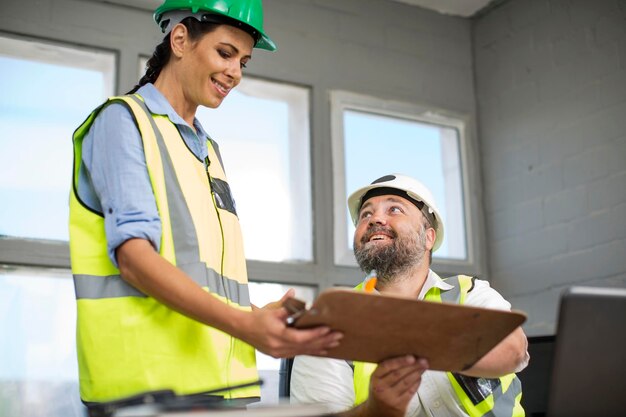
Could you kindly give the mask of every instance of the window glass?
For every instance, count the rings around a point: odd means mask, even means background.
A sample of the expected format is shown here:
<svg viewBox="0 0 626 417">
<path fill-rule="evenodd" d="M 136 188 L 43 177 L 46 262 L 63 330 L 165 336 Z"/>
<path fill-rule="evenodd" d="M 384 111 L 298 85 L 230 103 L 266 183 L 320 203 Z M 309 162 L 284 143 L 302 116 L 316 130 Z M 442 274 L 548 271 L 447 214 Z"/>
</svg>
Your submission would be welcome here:
<svg viewBox="0 0 626 417">
<path fill-rule="evenodd" d="M 292 287 L 295 291 L 295 297 L 306 302 L 308 307 L 313 301 L 317 292 L 315 288 L 301 285 L 291 285 L 271 283 L 250 282 L 250 296 L 252 304 L 262 307 L 271 302 L 277 301 Z M 270 404 L 275 404 L 279 402 L 279 385 L 281 360 L 269 356 L 257 351 L 256 353 L 259 376 L 264 382 L 261 388 L 262 394 L 261 403 Z"/>
<path fill-rule="evenodd" d="M 384 175 L 395 173 L 405 174 L 420 180 L 432 191 L 445 224 L 445 238 L 440 249 L 434 253 L 434 257 L 455 260 L 467 260 L 465 222 L 465 205 L 463 199 L 463 181 L 461 159 L 461 133 L 463 129 L 462 121 L 448 118 L 430 117 L 421 113 L 420 109 L 409 106 L 394 108 L 381 100 L 369 99 L 360 100 L 358 96 L 343 100 L 343 95 L 333 101 L 333 116 L 339 125 L 334 128 L 334 150 L 343 157 L 336 158 L 336 171 L 344 174 L 336 179 L 335 202 L 335 262 L 344 265 L 356 264 L 352 253 L 352 244 L 354 229 L 346 204 L 348 194 Z"/>
<path fill-rule="evenodd" d="M 249 78 L 243 79 L 240 85 L 230 93 L 218 109 L 198 108 L 197 116 L 207 132 L 218 144 L 223 158 L 228 179 L 236 201 L 238 215 L 242 225 L 246 257 L 255 260 L 279 262 L 312 261 L 312 224 L 309 131 L 309 90 L 302 87 Z"/>
<path fill-rule="evenodd" d="M 149 57 L 143 56 L 139 56 L 138 63 L 138 73 L 137 82 L 145 75 L 146 71 L 146 66 L 149 59 Z"/>
<path fill-rule="evenodd" d="M 243 80 L 229 95 L 217 109 L 198 108 L 197 117 L 207 132 L 219 145 L 229 182 L 234 194 L 238 216 L 241 222 L 247 259 L 278 262 L 312 260 L 312 224 L 309 141 L 309 90 L 305 88 L 243 76 Z M 143 77 L 148 57 L 141 56 L 139 60 L 139 78 Z M 280 219 L 270 223 L 267 219 Z"/>
<path fill-rule="evenodd" d="M 72 145 L 72 133 L 88 114 L 108 96 L 113 94 L 115 59 L 114 54 L 91 50 L 78 49 L 28 40 L 0 37 L 0 135 L 0 231 L 0 235 L 16 237 L 68 241 L 68 203 L 73 154 Z"/>
<path fill-rule="evenodd" d="M 2 361 L 0 367 L 0 416 L 38 416 L 61 417 L 84 416 L 84 410 L 78 394 L 78 369 L 75 344 L 75 332 L 76 312 L 73 283 L 69 271 L 25 268 L 0 267 L 0 331 L 3 341 L 0 345 L 0 357 Z"/>
</svg>

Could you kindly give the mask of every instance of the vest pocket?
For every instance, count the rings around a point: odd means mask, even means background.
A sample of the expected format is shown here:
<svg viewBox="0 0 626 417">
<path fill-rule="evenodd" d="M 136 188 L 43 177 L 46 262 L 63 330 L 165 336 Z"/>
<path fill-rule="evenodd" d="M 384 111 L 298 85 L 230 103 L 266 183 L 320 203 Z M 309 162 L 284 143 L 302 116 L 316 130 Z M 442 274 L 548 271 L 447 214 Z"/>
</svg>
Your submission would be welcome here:
<svg viewBox="0 0 626 417">
<path fill-rule="evenodd" d="M 452 374 L 474 405 L 478 404 L 491 395 L 495 389 L 501 385 L 500 379 L 491 379 L 471 377 L 455 373 Z"/>
<path fill-rule="evenodd" d="M 215 200 L 218 208 L 225 210 L 237 216 L 236 209 L 236 205 L 233 197 L 228 183 L 218 178 L 211 177 L 211 187 L 212 191 L 215 196 Z"/>
</svg>

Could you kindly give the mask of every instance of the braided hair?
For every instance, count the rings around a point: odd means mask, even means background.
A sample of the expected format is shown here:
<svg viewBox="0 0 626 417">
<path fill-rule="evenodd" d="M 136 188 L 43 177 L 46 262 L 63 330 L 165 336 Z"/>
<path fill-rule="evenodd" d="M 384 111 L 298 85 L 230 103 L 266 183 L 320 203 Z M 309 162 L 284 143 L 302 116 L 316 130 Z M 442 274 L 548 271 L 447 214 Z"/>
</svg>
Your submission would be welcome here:
<svg viewBox="0 0 626 417">
<path fill-rule="evenodd" d="M 134 94 L 139 88 L 148 83 L 155 83 L 165 65 L 169 62 L 172 53 L 170 42 L 171 30 L 164 38 L 162 42 L 156 47 L 151 58 L 147 61 L 145 74 L 141 78 L 137 84 L 126 94 Z M 219 25 L 219 23 L 211 22 L 201 22 L 192 17 L 187 17 L 180 22 L 184 24 L 188 31 L 190 39 L 194 42 L 198 40 L 207 34 L 215 30 Z"/>
</svg>

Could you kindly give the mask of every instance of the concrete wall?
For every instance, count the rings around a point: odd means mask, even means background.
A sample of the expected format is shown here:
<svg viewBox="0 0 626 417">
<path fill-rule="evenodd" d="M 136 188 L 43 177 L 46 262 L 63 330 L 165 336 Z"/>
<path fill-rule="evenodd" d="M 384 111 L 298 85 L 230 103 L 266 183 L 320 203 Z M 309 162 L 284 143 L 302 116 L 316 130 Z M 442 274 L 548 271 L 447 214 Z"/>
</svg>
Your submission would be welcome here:
<svg viewBox="0 0 626 417">
<path fill-rule="evenodd" d="M 525 327 L 529 335 L 553 334 L 558 297 L 565 287 L 573 284 L 614 287 L 626 287 L 626 2 L 618 0 L 571 1 L 550 0 L 513 0 L 504 2 L 473 22 L 473 42 L 481 156 L 491 282 L 517 307 L 529 313 L 529 321 Z"/>
</svg>

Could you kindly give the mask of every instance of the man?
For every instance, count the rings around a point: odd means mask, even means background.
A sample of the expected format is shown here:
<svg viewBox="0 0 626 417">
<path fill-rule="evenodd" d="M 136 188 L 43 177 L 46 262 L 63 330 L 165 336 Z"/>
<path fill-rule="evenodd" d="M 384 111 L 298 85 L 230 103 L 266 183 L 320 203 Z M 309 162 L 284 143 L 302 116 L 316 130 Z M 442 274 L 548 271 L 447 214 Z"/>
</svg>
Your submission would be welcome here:
<svg viewBox="0 0 626 417">
<path fill-rule="evenodd" d="M 460 374 L 426 370 L 428 365 L 425 360 L 409 356 L 387 360 L 377 366 L 363 363 L 307 356 L 296 357 L 291 378 L 291 402 L 310 403 L 319 402 L 328 404 L 343 416 L 525 416 L 520 404 L 521 384 L 515 375 L 528 364 L 527 341 L 521 327 L 512 333 L 468 370 Z M 430 269 L 432 253 L 439 248 L 443 240 L 444 224 L 431 193 L 423 184 L 409 177 L 396 174 L 382 177 L 354 192 L 348 199 L 349 210 L 356 227 L 354 238 L 354 253 L 361 269 L 368 274 L 375 269 L 377 277 L 376 289 L 379 293 L 431 301 L 448 301 L 480 307 L 509 310 L 511 305 L 485 281 L 466 276 L 453 277 L 443 280 Z M 363 282 L 356 289 L 365 287 Z"/>
</svg>

